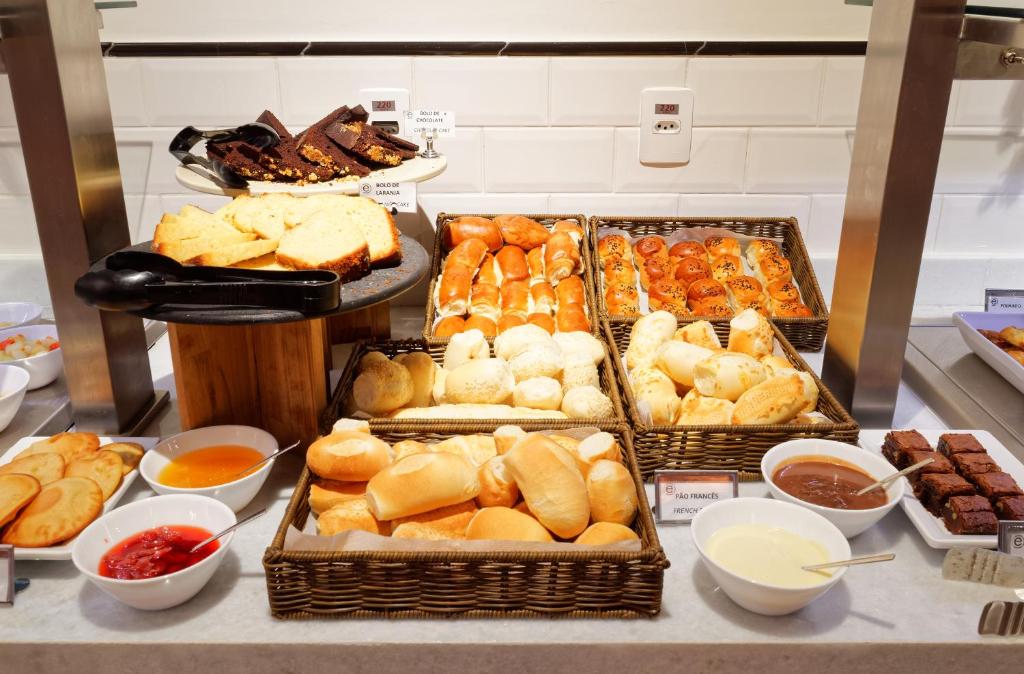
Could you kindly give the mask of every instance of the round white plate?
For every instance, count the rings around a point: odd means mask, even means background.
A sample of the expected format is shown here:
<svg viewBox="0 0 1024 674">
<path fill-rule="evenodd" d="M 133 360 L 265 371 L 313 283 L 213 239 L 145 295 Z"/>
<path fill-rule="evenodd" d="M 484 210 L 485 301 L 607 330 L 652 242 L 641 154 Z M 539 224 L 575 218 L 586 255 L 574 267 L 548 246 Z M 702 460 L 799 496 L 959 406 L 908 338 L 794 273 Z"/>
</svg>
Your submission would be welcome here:
<svg viewBox="0 0 1024 674">
<path fill-rule="evenodd" d="M 347 194 L 354 195 L 358 193 L 358 179 L 342 179 L 321 183 L 313 183 L 301 185 L 284 182 L 250 181 L 247 189 L 232 189 L 224 188 L 207 178 L 180 165 L 176 167 L 175 177 L 182 186 L 203 193 L 226 196 L 236 196 L 240 194 L 279 193 L 290 193 L 296 195 L 329 194 Z M 421 182 L 440 175 L 447 167 L 447 158 L 443 155 L 432 159 L 425 159 L 418 156 L 395 167 L 373 171 L 363 179 L 372 181 Z"/>
</svg>

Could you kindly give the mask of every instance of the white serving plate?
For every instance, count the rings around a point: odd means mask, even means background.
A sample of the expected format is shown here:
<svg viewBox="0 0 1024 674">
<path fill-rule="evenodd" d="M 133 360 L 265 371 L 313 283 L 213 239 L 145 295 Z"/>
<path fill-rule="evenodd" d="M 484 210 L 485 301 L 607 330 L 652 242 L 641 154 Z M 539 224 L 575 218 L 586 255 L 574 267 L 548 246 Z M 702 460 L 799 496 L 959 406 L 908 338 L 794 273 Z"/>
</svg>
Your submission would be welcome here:
<svg viewBox="0 0 1024 674">
<path fill-rule="evenodd" d="M 175 172 L 175 177 L 182 186 L 203 193 L 226 196 L 234 196 L 242 194 L 279 193 L 288 193 L 299 196 L 318 194 L 341 194 L 356 195 L 359 190 L 359 180 L 351 179 L 339 179 L 326 182 L 301 185 L 286 182 L 250 181 L 247 189 L 231 189 L 222 187 L 208 178 L 200 175 L 183 166 L 178 165 Z M 446 168 L 447 158 L 443 155 L 432 159 L 426 159 L 418 156 L 412 159 L 404 161 L 398 166 L 374 171 L 361 180 L 397 182 L 421 182 L 440 175 Z"/>
<path fill-rule="evenodd" d="M 74 538 L 60 545 L 43 548 L 15 548 L 15 560 L 29 560 L 62 561 L 71 559 Z M 113 509 L 139 474 L 137 467 L 122 478 L 121 486 L 105 501 L 103 508 L 104 513 L 108 512 Z M 0 466 L 11 462 L 15 456 L 36 441 L 45 439 L 50 436 L 32 436 L 22 438 L 9 448 L 7 452 L 0 456 Z M 101 446 L 116 442 L 131 442 L 139 444 L 147 451 L 153 448 L 161 439 L 154 437 L 117 437 L 99 436 Z"/>
<path fill-rule="evenodd" d="M 1024 327 L 1024 314 L 1014 313 L 956 312 L 953 316 L 953 321 L 964 340 L 973 352 L 997 372 L 1013 386 L 1024 394 L 1024 366 L 1017 362 L 978 331 L 980 329 L 999 331 L 1010 325 Z"/>
<path fill-rule="evenodd" d="M 914 495 L 909 481 L 906 477 L 905 494 L 901 502 L 902 508 L 928 545 L 938 549 L 947 549 L 957 547 L 972 547 L 995 548 L 998 544 L 996 535 L 958 535 L 950 533 L 946 528 L 942 519 L 934 516 L 924 508 Z M 1024 484 L 1024 465 L 991 434 L 983 430 L 925 430 L 917 429 L 929 442 L 934 450 L 940 435 L 947 433 L 970 433 L 985 447 L 991 457 L 1005 472 L 1009 474 L 1020 484 Z M 860 431 L 859 445 L 880 455 L 887 429 L 869 429 Z"/>
</svg>

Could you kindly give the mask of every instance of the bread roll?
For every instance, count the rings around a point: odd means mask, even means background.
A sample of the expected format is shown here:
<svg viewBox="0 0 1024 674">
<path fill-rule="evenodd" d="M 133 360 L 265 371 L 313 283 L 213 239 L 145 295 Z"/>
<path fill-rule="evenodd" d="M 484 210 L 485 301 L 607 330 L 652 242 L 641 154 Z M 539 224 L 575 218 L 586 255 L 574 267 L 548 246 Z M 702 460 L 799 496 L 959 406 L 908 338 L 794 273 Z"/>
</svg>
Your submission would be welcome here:
<svg viewBox="0 0 1024 674">
<path fill-rule="evenodd" d="M 466 459 L 476 467 L 497 456 L 496 444 L 492 435 L 486 434 L 471 434 L 469 435 L 458 435 L 444 440 L 436 444 L 428 446 L 428 451 L 435 452 L 447 452 L 456 454 Z"/>
<path fill-rule="evenodd" d="M 481 316 L 495 321 L 499 318 L 501 313 L 500 304 L 500 291 L 497 285 L 482 283 L 474 283 L 471 288 L 470 303 L 468 310 L 471 316 Z"/>
<path fill-rule="evenodd" d="M 622 450 L 614 436 L 606 432 L 599 432 L 591 435 L 581 441 L 574 452 L 581 473 L 585 476 L 596 462 L 603 460 L 622 462 Z"/>
<path fill-rule="evenodd" d="M 671 339 L 676 329 L 676 318 L 670 313 L 663 311 L 656 311 L 637 320 L 632 329 L 629 343 L 625 355 L 627 368 L 631 370 L 649 365 L 654 362 L 658 348 L 665 342 Z"/>
<path fill-rule="evenodd" d="M 464 241 L 472 238 L 481 239 L 492 252 L 502 248 L 503 240 L 499 229 L 490 219 L 473 216 L 463 216 L 450 221 L 445 228 L 443 239 L 443 243 L 446 250 L 451 250 Z"/>
<path fill-rule="evenodd" d="M 530 288 L 530 294 L 533 305 L 533 313 L 541 313 L 549 315 L 554 312 L 557 301 L 555 290 L 551 284 L 546 281 L 542 281 L 533 284 Z"/>
<path fill-rule="evenodd" d="M 584 237 L 583 228 L 580 223 L 574 220 L 556 220 L 551 228 L 553 233 L 565 232 L 570 236 L 578 246 Z"/>
<path fill-rule="evenodd" d="M 721 343 L 710 322 L 704 320 L 700 320 L 683 326 L 674 333 L 673 339 L 697 345 L 714 351 L 722 349 Z"/>
<path fill-rule="evenodd" d="M 478 330 L 487 338 L 494 338 L 497 334 L 497 325 L 494 320 L 479 314 L 473 314 L 465 321 L 465 330 Z"/>
<path fill-rule="evenodd" d="M 595 418 L 606 419 L 614 416 L 614 407 L 609 397 L 593 386 L 578 386 L 567 391 L 562 398 L 561 410 L 568 418 Z"/>
<path fill-rule="evenodd" d="M 677 316 L 688 316 L 686 285 L 682 282 L 671 278 L 660 280 L 652 284 L 648 290 L 649 307 L 653 311 L 667 310 Z"/>
<path fill-rule="evenodd" d="M 402 440 L 392 446 L 394 454 L 394 461 L 396 462 L 406 457 L 414 454 L 427 453 L 432 451 L 430 446 L 422 442 L 413 440 Z"/>
<path fill-rule="evenodd" d="M 703 347 L 673 339 L 666 342 L 659 347 L 655 361 L 655 366 L 667 375 L 676 383 L 689 388 L 693 387 L 694 369 L 697 363 L 712 355 L 714 351 Z"/>
<path fill-rule="evenodd" d="M 359 359 L 356 370 L 358 374 L 379 366 L 383 367 L 387 367 L 385 364 L 391 361 L 386 354 L 378 351 L 372 351 L 365 354 Z"/>
<path fill-rule="evenodd" d="M 670 247 L 668 252 L 670 256 L 680 258 L 693 257 L 707 261 L 708 255 L 706 248 L 699 242 L 691 240 L 684 240 L 676 243 Z"/>
<path fill-rule="evenodd" d="M 714 318 L 731 318 L 735 313 L 726 298 L 722 297 L 714 297 L 703 300 L 696 301 L 692 299 L 688 300 L 688 307 L 693 315 Z"/>
<path fill-rule="evenodd" d="M 812 413 L 817 407 L 819 395 L 819 389 L 813 377 L 808 373 L 800 371 L 796 373 L 800 377 L 804 387 L 804 395 L 805 403 L 801 409 L 801 413 Z"/>
<path fill-rule="evenodd" d="M 545 282 L 544 267 L 544 250 L 542 246 L 531 250 L 527 254 L 527 263 L 529 271 L 531 284 L 535 284 Z"/>
<path fill-rule="evenodd" d="M 497 334 L 500 335 L 512 328 L 524 325 L 528 322 L 524 317 L 517 314 L 503 314 L 497 322 Z"/>
<path fill-rule="evenodd" d="M 306 459 L 309 469 L 318 476 L 325 479 L 348 482 L 359 482 L 368 480 L 392 462 L 392 450 L 386 443 L 366 433 L 347 431 L 331 434 L 320 438 L 311 444 L 307 450 Z"/>
<path fill-rule="evenodd" d="M 476 467 L 465 459 L 455 454 L 444 452 L 411 455 L 377 473 L 367 484 L 366 498 L 369 509 L 378 520 L 392 520 L 422 513 L 473 499 L 480 493 L 480 486 Z"/>
<path fill-rule="evenodd" d="M 540 327 L 550 334 L 556 334 L 556 325 L 554 320 L 551 315 L 544 313 L 532 313 L 527 316 L 527 323 Z"/>
<path fill-rule="evenodd" d="M 594 365 L 599 365 L 607 354 L 607 348 L 603 342 L 587 332 L 575 331 L 577 332 L 561 332 L 554 335 L 554 341 L 566 355 L 587 357 Z"/>
<path fill-rule="evenodd" d="M 452 403 L 501 404 L 508 400 L 514 389 L 515 381 L 512 371 L 506 361 L 496 358 L 485 358 L 472 360 L 451 370 L 448 374 L 445 384 L 445 399 Z"/>
<path fill-rule="evenodd" d="M 774 332 L 769 320 L 753 309 L 745 309 L 736 315 L 730 322 L 730 329 L 727 350 L 749 355 L 758 359 L 773 352 L 774 346 Z"/>
<path fill-rule="evenodd" d="M 392 529 L 391 538 L 435 541 L 448 540 L 465 540 L 465 528 L 460 532 L 453 526 L 440 527 L 430 523 L 408 522 L 396 526 Z"/>
<path fill-rule="evenodd" d="M 503 457 L 508 468 L 530 510 L 546 528 L 562 538 L 572 538 L 584 530 L 589 522 L 590 508 L 585 481 L 576 466 L 574 458 L 553 441 L 534 433 L 519 443 Z"/>
<path fill-rule="evenodd" d="M 774 281 L 781 280 L 791 280 L 792 276 L 791 265 L 789 261 L 780 253 L 764 255 L 758 260 L 757 264 L 752 267 L 757 278 L 766 285 Z"/>
<path fill-rule="evenodd" d="M 475 283 L 499 286 L 502 280 L 501 273 L 494 256 L 489 252 L 484 258 L 477 272 L 475 279 Z"/>
<path fill-rule="evenodd" d="M 590 323 L 582 304 L 569 304 L 559 303 L 555 316 L 557 330 L 562 332 L 585 331 L 589 331 L 591 327 Z"/>
<path fill-rule="evenodd" d="M 731 420 L 736 424 L 770 424 L 787 423 L 798 415 L 809 402 L 809 396 L 799 372 L 774 377 L 750 388 L 737 399 Z"/>
<path fill-rule="evenodd" d="M 381 416 L 408 404 L 414 395 L 414 388 L 412 376 L 408 368 L 392 361 L 378 363 L 359 374 L 352 385 L 353 400 L 358 409 L 372 416 Z"/>
<path fill-rule="evenodd" d="M 813 311 L 808 307 L 799 301 L 785 302 L 776 302 L 772 302 L 772 315 L 776 317 L 789 318 L 809 318 L 814 316 Z"/>
<path fill-rule="evenodd" d="M 343 502 L 364 497 L 366 486 L 366 482 L 343 482 L 331 480 L 319 480 L 311 483 L 308 499 L 310 510 L 315 514 L 319 514 Z"/>
<path fill-rule="evenodd" d="M 573 543 L 584 545 L 602 545 L 625 541 L 640 541 L 639 536 L 628 527 L 610 522 L 596 522 L 586 529 Z"/>
<path fill-rule="evenodd" d="M 462 332 L 466 329 L 465 320 L 462 316 L 446 316 L 435 325 L 433 333 L 434 337 L 448 337 Z"/>
<path fill-rule="evenodd" d="M 678 414 L 680 402 L 674 382 L 665 374 L 654 367 L 637 369 L 629 374 L 634 396 L 641 408 L 648 410 L 652 424 L 657 425 L 673 424 Z"/>
<path fill-rule="evenodd" d="M 640 238 L 634 243 L 633 248 L 634 253 L 637 259 L 638 266 L 645 260 L 657 256 L 667 257 L 668 251 L 665 239 L 660 236 L 654 235 Z"/>
<path fill-rule="evenodd" d="M 556 294 L 559 305 L 575 304 L 583 307 L 586 303 L 585 291 L 582 279 L 579 275 L 573 275 L 559 281 L 556 286 Z"/>
<path fill-rule="evenodd" d="M 703 395 L 734 401 L 746 390 L 765 380 L 765 368 L 755 359 L 745 353 L 725 352 L 717 352 L 695 365 L 694 372 L 694 387 Z"/>
<path fill-rule="evenodd" d="M 531 348 L 516 355 L 508 363 L 516 382 L 537 377 L 545 377 L 556 378 L 563 369 L 563 355 L 561 349 L 552 341 L 535 343 Z"/>
<path fill-rule="evenodd" d="M 720 283 L 712 278 L 708 277 L 694 281 L 689 286 L 687 290 L 687 297 L 690 302 L 704 302 L 713 298 L 720 298 L 723 302 L 727 300 L 726 288 Z"/>
<path fill-rule="evenodd" d="M 717 281 L 728 287 L 728 281 L 733 278 L 742 275 L 744 272 L 740 258 L 732 255 L 724 255 L 715 259 L 710 266 L 712 277 Z"/>
<path fill-rule="evenodd" d="M 505 455 L 518 442 L 527 436 L 527 433 L 520 427 L 513 425 L 504 425 L 495 429 L 493 435 L 496 445 L 496 450 L 499 455 Z"/>
<path fill-rule="evenodd" d="M 769 239 L 756 239 L 748 243 L 745 255 L 747 261 L 752 269 L 756 268 L 760 260 L 767 255 L 778 254 L 782 253 L 781 249 L 778 243 Z"/>
<path fill-rule="evenodd" d="M 446 316 L 466 314 L 469 306 L 470 294 L 473 278 L 477 269 L 460 265 L 452 265 L 441 273 L 440 280 L 437 286 L 437 306 L 440 314 Z"/>
<path fill-rule="evenodd" d="M 507 507 L 486 507 L 479 510 L 470 522 L 466 531 L 466 538 L 470 540 L 498 540 L 548 542 L 553 542 L 551 535 L 538 521 L 529 515 Z"/>
<path fill-rule="evenodd" d="M 370 433 L 370 429 L 369 422 L 364 419 L 351 419 L 343 418 L 335 421 L 332 427 L 332 433 L 347 431 L 352 431 L 366 433 Z"/>
<path fill-rule="evenodd" d="M 408 404 L 415 407 L 430 406 L 433 387 L 438 367 L 428 353 L 420 351 L 415 351 L 399 354 L 395 357 L 394 362 L 404 366 L 409 370 L 413 384 L 413 394 Z"/>
<path fill-rule="evenodd" d="M 799 413 L 790 423 L 811 425 L 816 424 L 829 424 L 834 423 L 831 419 L 824 414 L 819 412 Z"/>
<path fill-rule="evenodd" d="M 792 280 L 777 279 L 772 281 L 767 285 L 766 290 L 767 294 L 773 302 L 799 302 L 800 298 L 799 290 Z"/>
<path fill-rule="evenodd" d="M 482 332 L 475 330 L 470 330 L 457 335 L 453 335 L 445 350 L 443 360 L 443 368 L 450 371 L 474 359 L 487 359 L 490 353 L 488 345 Z"/>
<path fill-rule="evenodd" d="M 481 485 L 481 490 L 477 498 L 477 503 L 482 507 L 490 507 L 501 506 L 511 508 L 519 498 L 519 490 L 505 464 L 504 456 L 496 456 L 479 467 L 478 475 Z"/>
<path fill-rule="evenodd" d="M 500 288 L 501 306 L 502 316 L 514 315 L 525 319 L 529 312 L 530 293 L 528 282 L 524 280 L 515 281 L 504 279 Z"/>
<path fill-rule="evenodd" d="M 672 276 L 672 263 L 667 256 L 658 256 L 645 259 L 639 268 L 639 274 L 641 287 L 649 290 L 653 284 L 659 281 L 670 280 L 674 280 Z"/>
<path fill-rule="evenodd" d="M 568 452 L 575 458 L 575 454 L 580 442 L 581 441 L 571 436 L 557 433 L 547 433 L 546 436 Z"/>
<path fill-rule="evenodd" d="M 447 506 L 419 514 L 395 519 L 391 522 L 392 530 L 392 537 L 403 538 L 412 538 L 432 540 L 464 540 L 467 526 L 478 511 L 474 501 L 470 500 L 461 503 Z"/>
<path fill-rule="evenodd" d="M 512 328 L 507 330 L 494 339 L 494 352 L 495 356 L 506 360 L 510 360 L 521 353 L 527 351 L 536 343 L 553 343 L 551 335 L 538 326 L 528 324 Z"/>
<path fill-rule="evenodd" d="M 470 238 L 462 241 L 454 247 L 444 260 L 443 273 L 459 267 L 470 272 L 470 280 L 474 276 L 488 252 L 488 246 L 483 240 L 476 238 Z"/>
<path fill-rule="evenodd" d="M 619 284 L 634 287 L 636 279 L 635 272 L 631 262 L 619 257 L 615 257 L 605 261 L 603 268 L 603 274 L 606 285 Z"/>
<path fill-rule="evenodd" d="M 575 353 L 565 359 L 565 364 L 560 374 L 561 389 L 563 394 L 572 389 L 583 386 L 590 386 L 600 389 L 600 380 L 598 368 L 583 355 Z"/>
<path fill-rule="evenodd" d="M 725 255 L 733 255 L 737 257 L 741 255 L 741 250 L 739 242 L 736 238 L 723 236 L 712 236 L 705 239 L 704 245 L 712 259 Z"/>
<path fill-rule="evenodd" d="M 609 259 L 618 258 L 622 259 L 627 262 L 631 263 L 633 258 L 632 253 L 632 249 L 628 240 L 625 236 L 614 234 L 611 234 L 600 237 L 598 244 L 598 252 L 599 256 L 602 261 Z"/>
<path fill-rule="evenodd" d="M 521 281 L 530 278 L 530 274 L 526 254 L 521 247 L 513 245 L 505 246 L 495 254 L 495 259 L 501 271 L 503 279 L 503 284 L 508 281 Z"/>
<path fill-rule="evenodd" d="M 452 404 L 446 403 L 430 407 L 422 408 L 403 408 L 392 413 L 391 418 L 396 419 L 482 419 L 486 420 L 497 419 L 567 419 L 567 415 L 561 411 L 547 410 L 539 410 L 531 408 L 518 407 L 502 404 Z"/>
<path fill-rule="evenodd" d="M 443 368 L 439 368 L 436 372 L 431 394 L 431 405 L 440 405 L 446 403 L 445 389 L 448 371 Z"/>
<path fill-rule="evenodd" d="M 684 396 L 680 404 L 678 413 L 675 423 L 679 425 L 731 425 L 735 403 L 728 400 L 701 395 L 697 390 L 693 389 Z"/>
<path fill-rule="evenodd" d="M 555 284 L 573 274 L 582 270 L 581 256 L 578 243 L 567 232 L 556 232 L 550 236 L 544 247 L 544 261 L 545 277 L 550 283 Z"/>
<path fill-rule="evenodd" d="M 525 216 L 519 215 L 501 215 L 494 218 L 494 222 L 499 228 L 505 243 L 518 246 L 527 251 L 545 244 L 550 236 L 550 232 L 541 224 Z"/>
<path fill-rule="evenodd" d="M 317 533 L 321 536 L 332 536 L 343 531 L 360 530 L 379 535 L 386 535 L 390 532 L 386 522 L 382 522 L 372 514 L 368 507 L 367 498 L 360 497 L 342 502 L 321 513 L 317 519 Z"/>
<path fill-rule="evenodd" d="M 605 293 L 605 301 L 607 308 L 609 314 L 613 316 L 636 316 L 640 315 L 639 304 L 639 296 L 635 287 L 631 284 L 612 283 L 607 285 Z"/>
<path fill-rule="evenodd" d="M 629 472 L 621 463 L 603 459 L 596 461 L 587 474 L 586 482 L 592 520 L 628 525 L 634 520 L 638 506 L 638 497 L 636 487 Z"/>
<path fill-rule="evenodd" d="M 764 366 L 766 373 L 766 378 L 770 378 L 782 374 L 787 374 L 791 371 L 796 372 L 795 366 L 784 357 L 773 354 L 769 354 L 760 358 L 760 363 Z"/>
<path fill-rule="evenodd" d="M 558 380 L 543 375 L 522 380 L 517 383 L 513 392 L 513 402 L 515 406 L 528 407 L 536 409 L 555 410 L 559 409 L 562 401 L 562 387 Z"/>
<path fill-rule="evenodd" d="M 675 279 L 682 282 L 688 287 L 695 282 L 699 280 L 708 279 L 712 278 L 712 272 L 708 263 L 705 259 L 694 257 L 684 258 L 675 266 L 673 275 Z"/>
</svg>

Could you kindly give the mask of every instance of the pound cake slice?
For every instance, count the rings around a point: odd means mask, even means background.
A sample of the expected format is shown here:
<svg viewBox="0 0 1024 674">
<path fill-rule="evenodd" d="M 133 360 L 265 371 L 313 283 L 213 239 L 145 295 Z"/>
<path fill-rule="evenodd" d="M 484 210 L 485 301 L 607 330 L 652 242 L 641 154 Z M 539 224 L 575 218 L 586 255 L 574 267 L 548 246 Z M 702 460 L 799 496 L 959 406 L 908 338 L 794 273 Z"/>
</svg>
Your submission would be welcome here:
<svg viewBox="0 0 1024 674">
<path fill-rule="evenodd" d="M 247 234 L 237 230 L 225 222 L 215 219 L 188 217 L 166 213 L 161 219 L 156 228 L 153 241 L 154 249 L 158 249 L 162 245 L 190 239 L 202 238 L 222 240 L 229 242 L 243 242 L 251 239 Z"/>
<path fill-rule="evenodd" d="M 350 216 L 359 227 L 368 244 L 371 265 L 375 267 L 392 266 L 401 262 L 402 255 L 398 231 L 390 212 L 375 201 L 366 197 L 342 197 L 344 205 Z"/>
<path fill-rule="evenodd" d="M 287 231 L 281 238 L 276 254 L 278 262 L 287 267 L 297 269 L 327 269 L 337 272 L 343 282 L 357 279 L 367 274 L 370 268 L 369 248 L 360 228 L 352 219 L 334 210 L 318 210 L 299 225 Z"/>
<path fill-rule="evenodd" d="M 254 241 L 224 245 L 219 245 L 189 260 L 188 263 L 206 266 L 228 266 L 243 261 L 259 257 L 272 252 L 278 247 L 278 241 L 274 239 L 262 239 Z"/>
</svg>

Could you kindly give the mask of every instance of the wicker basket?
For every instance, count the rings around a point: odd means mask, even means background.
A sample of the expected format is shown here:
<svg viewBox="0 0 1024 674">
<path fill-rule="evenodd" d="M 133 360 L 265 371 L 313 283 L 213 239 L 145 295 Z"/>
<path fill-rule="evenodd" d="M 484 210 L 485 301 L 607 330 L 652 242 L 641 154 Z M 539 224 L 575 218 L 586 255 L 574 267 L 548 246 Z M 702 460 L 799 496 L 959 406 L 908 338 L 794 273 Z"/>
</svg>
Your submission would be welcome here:
<svg viewBox="0 0 1024 674">
<path fill-rule="evenodd" d="M 612 337 L 610 325 L 604 325 L 618 358 L 613 358 L 619 377 L 622 395 L 633 430 L 633 440 L 641 473 L 645 479 L 650 479 L 656 469 L 695 469 L 738 470 L 742 481 L 762 480 L 760 469 L 761 458 L 769 449 L 785 441 L 801 438 L 818 438 L 856 444 L 859 433 L 858 425 L 786 339 L 777 325 L 773 326 L 775 337 L 785 355 L 797 369 L 810 373 L 819 389 L 819 398 L 816 410 L 831 419 L 833 423 L 800 425 L 784 424 L 758 425 L 710 425 L 692 426 L 660 425 L 652 426 L 642 421 L 637 404 L 628 381 L 622 357 L 628 347 L 629 335 L 624 338 Z M 729 325 L 720 323 L 713 325 L 723 344 L 727 342 Z"/>
<path fill-rule="evenodd" d="M 581 244 L 581 256 L 584 265 L 583 280 L 588 305 L 587 310 L 591 325 L 591 332 L 597 336 L 602 334 L 599 323 L 600 311 L 595 299 L 593 264 L 594 257 L 590 247 L 593 237 L 589 234 L 586 216 L 577 214 L 528 214 L 524 215 L 550 228 L 556 220 L 568 220 L 578 223 L 585 233 Z M 437 216 L 428 294 L 423 332 L 423 337 L 433 343 L 446 344 L 449 338 L 432 337 L 432 328 L 437 313 L 434 301 L 435 291 L 445 253 L 442 247 L 443 237 L 449 222 L 460 217 L 478 217 L 493 218 L 501 214 L 450 214 L 442 212 Z"/>
<path fill-rule="evenodd" d="M 289 524 L 301 529 L 309 516 L 308 495 L 312 477 L 308 469 L 304 469 L 282 522 L 263 558 L 272 616 L 282 619 L 315 618 L 498 618 L 531 617 L 630 618 L 655 616 L 660 612 L 664 570 L 670 566 L 660 545 L 627 430 L 621 426 L 613 429 L 625 451 L 625 459 L 639 494 L 639 511 L 633 527 L 643 541 L 641 551 L 418 552 L 380 551 L 301 552 L 282 549 Z M 494 427 L 478 426 L 474 428 L 440 429 L 407 435 L 375 434 L 388 443 L 409 438 L 432 443 L 461 433 L 490 432 Z"/>
<path fill-rule="evenodd" d="M 527 430 L 589 426 L 598 426 L 621 423 L 626 419 L 625 410 L 619 392 L 617 374 L 611 357 L 606 357 L 598 368 L 602 391 L 611 399 L 614 411 L 613 418 L 533 419 L 489 419 L 485 420 L 421 419 L 395 419 L 387 417 L 371 418 L 369 424 L 373 433 L 417 430 L 432 430 L 471 425 L 489 425 L 493 428 L 505 424 L 515 424 Z M 425 350 L 439 365 L 442 361 L 447 340 L 432 340 L 415 339 L 409 340 L 360 341 L 354 347 L 329 404 L 320 419 L 321 432 L 327 433 L 335 421 L 345 415 L 347 394 L 351 391 L 359 359 L 369 351 L 379 351 L 391 358 L 401 353 Z"/>
<path fill-rule="evenodd" d="M 827 309 L 796 220 L 792 218 L 714 217 L 653 217 L 597 216 L 589 218 L 592 256 L 590 268 L 602 269 L 597 254 L 598 230 L 602 227 L 613 227 L 624 230 L 634 237 L 657 235 L 668 236 L 682 229 L 709 227 L 725 229 L 747 236 L 781 239 L 783 252 L 790 261 L 794 282 L 798 285 L 803 301 L 814 315 L 808 318 L 773 318 L 772 320 L 795 348 L 804 351 L 820 351 L 824 344 L 829 318 Z M 601 318 L 609 322 L 616 338 L 627 338 L 636 317 L 609 315 L 598 273 L 594 271 L 595 290 Z"/>
</svg>

